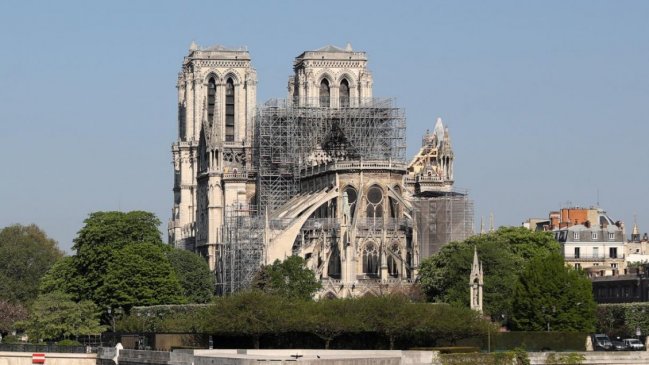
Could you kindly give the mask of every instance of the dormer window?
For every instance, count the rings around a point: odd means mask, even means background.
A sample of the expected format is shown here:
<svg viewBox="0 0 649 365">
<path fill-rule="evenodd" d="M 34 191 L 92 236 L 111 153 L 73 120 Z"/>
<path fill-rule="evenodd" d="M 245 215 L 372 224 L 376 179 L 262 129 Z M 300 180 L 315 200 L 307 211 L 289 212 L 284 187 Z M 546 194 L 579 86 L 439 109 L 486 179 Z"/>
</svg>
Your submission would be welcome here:
<svg viewBox="0 0 649 365">
<path fill-rule="evenodd" d="M 613 232 L 609 232 L 608 235 L 609 240 L 614 240 L 615 238 L 615 233 Z"/>
<path fill-rule="evenodd" d="M 575 240 L 579 240 L 580 236 L 580 233 L 578 232 L 573 232 L 573 239 Z"/>
<path fill-rule="evenodd" d="M 598 236 L 597 232 L 592 232 L 591 236 L 592 238 L 592 240 L 597 240 Z"/>
</svg>

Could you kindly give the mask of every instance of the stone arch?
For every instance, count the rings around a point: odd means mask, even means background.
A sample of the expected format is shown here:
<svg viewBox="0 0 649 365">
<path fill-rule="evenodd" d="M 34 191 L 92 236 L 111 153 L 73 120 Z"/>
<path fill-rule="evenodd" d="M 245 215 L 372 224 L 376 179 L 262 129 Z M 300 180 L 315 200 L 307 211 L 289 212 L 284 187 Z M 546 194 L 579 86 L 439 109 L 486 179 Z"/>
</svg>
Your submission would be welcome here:
<svg viewBox="0 0 649 365">
<path fill-rule="evenodd" d="M 210 78 L 214 77 L 215 83 L 216 85 L 220 85 L 219 84 L 222 80 L 222 78 L 218 71 L 214 70 L 209 70 L 203 78 L 203 83 L 206 87 L 208 85 Z"/>
<path fill-rule="evenodd" d="M 356 87 L 357 86 L 357 82 L 356 78 L 351 71 L 347 70 L 344 70 L 338 74 L 336 80 L 336 84 L 339 85 L 345 78 L 349 84 L 350 89 L 352 89 Z"/>
<path fill-rule="evenodd" d="M 244 80 L 237 70 L 233 69 L 227 69 L 223 74 L 223 82 L 227 82 L 228 78 L 232 78 L 233 83 L 235 87 L 239 86 L 242 81 L 243 80 Z"/>
<path fill-rule="evenodd" d="M 335 78 L 331 75 L 334 74 L 329 70 L 325 70 L 321 72 L 320 72 L 316 78 L 316 84 L 319 86 L 323 79 L 327 79 L 331 88 L 335 85 L 338 85 Z"/>
<path fill-rule="evenodd" d="M 378 276 L 379 274 L 381 256 L 380 251 L 380 245 L 372 240 L 369 240 L 364 243 L 362 250 L 362 270 L 363 274 L 370 276 Z"/>
</svg>

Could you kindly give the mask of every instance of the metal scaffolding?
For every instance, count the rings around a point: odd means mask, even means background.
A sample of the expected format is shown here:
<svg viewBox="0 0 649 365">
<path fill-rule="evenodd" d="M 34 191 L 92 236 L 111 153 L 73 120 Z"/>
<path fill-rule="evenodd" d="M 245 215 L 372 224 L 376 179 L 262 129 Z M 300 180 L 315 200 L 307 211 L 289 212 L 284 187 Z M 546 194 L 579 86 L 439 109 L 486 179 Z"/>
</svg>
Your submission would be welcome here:
<svg viewBox="0 0 649 365">
<path fill-rule="evenodd" d="M 223 231 L 223 243 L 218 245 L 217 282 L 217 294 L 221 295 L 233 293 L 241 289 L 248 288 L 262 262 L 264 251 L 264 221 L 263 216 L 259 215 L 255 207 L 250 205 L 238 204 L 226 207 Z"/>
<path fill-rule="evenodd" d="M 256 125 L 256 135 L 255 152 L 258 175 L 258 195 L 260 208 L 274 209 L 299 192 L 300 169 L 319 163 L 346 160 L 370 160 L 391 161 L 397 163 L 405 162 L 406 141 L 405 136 L 405 117 L 402 109 L 395 107 L 392 99 L 373 99 L 352 102 L 352 107 L 335 108 L 311 106 L 298 106 L 295 102 L 284 100 L 271 100 L 258 110 Z"/>
<path fill-rule="evenodd" d="M 468 194 L 464 192 L 428 192 L 413 197 L 411 201 L 415 216 L 417 235 L 420 247 L 420 261 L 439 251 L 442 246 L 453 241 L 462 241 L 473 235 L 474 216 L 473 212 L 473 201 L 469 199 Z"/>
</svg>

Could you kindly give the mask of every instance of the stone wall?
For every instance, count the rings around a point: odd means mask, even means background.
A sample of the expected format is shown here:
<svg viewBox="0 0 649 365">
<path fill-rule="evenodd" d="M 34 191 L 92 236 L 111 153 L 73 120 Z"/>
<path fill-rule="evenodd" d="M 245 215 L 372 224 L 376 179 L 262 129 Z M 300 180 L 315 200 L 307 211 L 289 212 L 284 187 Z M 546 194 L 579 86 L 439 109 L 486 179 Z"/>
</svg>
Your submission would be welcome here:
<svg viewBox="0 0 649 365">
<path fill-rule="evenodd" d="M 95 365 L 97 362 L 97 358 L 96 354 L 81 354 L 59 353 L 46 353 L 46 365 Z M 0 365 L 32 365 L 32 352 L 0 352 Z"/>
</svg>

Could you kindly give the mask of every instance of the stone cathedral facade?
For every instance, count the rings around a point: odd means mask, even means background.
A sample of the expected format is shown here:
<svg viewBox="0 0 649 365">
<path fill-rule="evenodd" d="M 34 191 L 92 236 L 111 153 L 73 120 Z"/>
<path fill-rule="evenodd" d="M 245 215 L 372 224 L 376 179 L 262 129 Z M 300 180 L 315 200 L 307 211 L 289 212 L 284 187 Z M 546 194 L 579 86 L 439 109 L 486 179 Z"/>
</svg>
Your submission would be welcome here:
<svg viewBox="0 0 649 365">
<path fill-rule="evenodd" d="M 248 51 L 217 46 L 205 48 L 192 44 L 178 77 L 178 139 L 172 146 L 175 176 L 173 214 L 169 227 L 169 242 L 177 247 L 195 251 L 205 257 L 217 277 L 217 292 L 226 293 L 245 288 L 260 266 L 294 255 L 302 256 L 324 285 L 319 296 L 344 297 L 407 289 L 416 278 L 423 245 L 418 236 L 430 237 L 430 228 L 441 224 L 424 220 L 417 207 L 432 205 L 431 201 L 452 194 L 454 159 L 448 131 L 439 119 L 432 132 L 424 137 L 421 150 L 408 165 L 405 158 L 405 118 L 402 110 L 393 105 L 392 100 L 374 98 L 372 90 L 373 82 L 366 54 L 352 49 L 329 46 L 300 54 L 293 62 L 293 76 L 289 77 L 287 99 L 270 101 L 262 105 L 256 103 L 257 78 Z M 424 204 L 412 204 L 423 198 Z"/>
<path fill-rule="evenodd" d="M 249 202 L 255 196 L 255 182 L 252 175 L 252 148 L 256 102 L 256 72 L 252 67 L 248 51 L 241 49 L 228 49 L 218 46 L 200 49 L 193 43 L 178 76 L 178 141 L 172 145 L 174 168 L 174 203 L 168 239 L 176 246 L 195 251 L 206 257 L 211 269 L 215 270 L 216 244 L 220 241 L 225 207 L 240 202 Z"/>
</svg>

